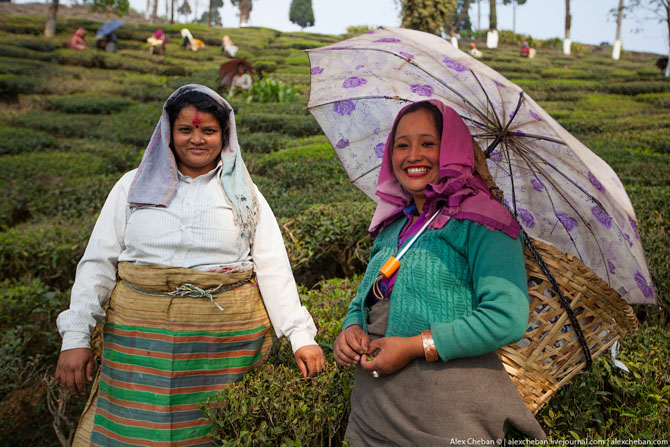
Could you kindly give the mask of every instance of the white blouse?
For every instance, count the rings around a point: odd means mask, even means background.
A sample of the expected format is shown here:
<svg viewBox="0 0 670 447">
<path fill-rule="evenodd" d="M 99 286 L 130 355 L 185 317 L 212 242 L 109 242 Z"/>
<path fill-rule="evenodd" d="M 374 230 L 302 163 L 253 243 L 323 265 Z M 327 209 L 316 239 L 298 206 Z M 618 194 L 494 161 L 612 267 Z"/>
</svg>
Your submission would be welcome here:
<svg viewBox="0 0 670 447">
<path fill-rule="evenodd" d="M 256 188 L 259 204 L 259 217 L 253 246 L 240 237 L 218 176 L 220 166 L 208 173 L 193 179 L 179 173 L 179 183 L 175 195 L 167 208 L 129 208 L 127 198 L 136 170 L 126 173 L 112 189 L 99 215 L 83 257 L 77 267 L 76 276 L 72 291 L 70 308 L 59 315 L 57 323 L 63 341 L 62 350 L 85 347 L 90 347 L 90 338 L 94 327 L 106 317 L 103 309 L 116 283 L 117 263 L 121 261 L 189 268 L 205 271 L 225 265 L 244 267 L 255 265 L 257 280 L 264 303 L 277 336 L 287 336 L 294 352 L 306 345 L 315 344 L 316 327 L 306 308 L 301 305 L 280 229 L 267 202 Z"/>
</svg>

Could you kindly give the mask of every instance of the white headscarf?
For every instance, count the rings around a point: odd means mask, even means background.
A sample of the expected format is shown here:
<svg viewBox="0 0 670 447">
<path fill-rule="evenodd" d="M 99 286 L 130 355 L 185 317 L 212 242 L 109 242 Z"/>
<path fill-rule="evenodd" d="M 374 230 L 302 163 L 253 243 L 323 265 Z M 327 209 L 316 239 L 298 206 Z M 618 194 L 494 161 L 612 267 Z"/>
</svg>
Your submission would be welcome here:
<svg viewBox="0 0 670 447">
<path fill-rule="evenodd" d="M 129 192 L 128 202 L 131 207 L 167 207 L 173 198 L 178 184 L 177 163 L 173 152 L 170 148 L 171 135 L 170 120 L 165 106 L 173 99 L 186 92 L 195 91 L 208 95 L 229 111 L 228 134 L 227 145 L 222 148 L 221 155 L 222 167 L 220 173 L 220 180 L 228 203 L 233 210 L 235 224 L 239 227 L 241 237 L 246 238 L 252 244 L 258 220 L 258 202 L 254 185 L 241 157 L 241 152 L 237 138 L 234 114 L 231 106 L 216 92 L 205 86 L 194 84 L 189 84 L 181 87 L 172 93 L 164 105 L 162 114 L 144 154 Z"/>
</svg>

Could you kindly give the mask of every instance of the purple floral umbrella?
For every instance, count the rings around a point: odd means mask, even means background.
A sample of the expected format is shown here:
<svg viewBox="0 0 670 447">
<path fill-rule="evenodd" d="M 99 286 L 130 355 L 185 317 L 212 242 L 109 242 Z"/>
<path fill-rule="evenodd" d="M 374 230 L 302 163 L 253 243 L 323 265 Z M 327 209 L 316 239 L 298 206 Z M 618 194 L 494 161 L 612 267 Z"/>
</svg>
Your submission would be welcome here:
<svg viewBox="0 0 670 447">
<path fill-rule="evenodd" d="M 631 203 L 618 177 L 606 163 L 564 129 L 517 86 L 489 67 L 434 35 L 411 30 L 385 27 L 341 42 L 308 51 L 311 67 L 311 86 L 308 108 L 322 128 L 333 146 L 352 182 L 373 200 L 385 141 L 398 111 L 409 102 L 431 98 L 438 99 L 455 109 L 465 121 L 475 139 L 485 151 L 489 169 L 497 185 L 504 191 L 506 203 L 528 234 L 578 258 L 630 303 L 657 303 L 637 229 L 637 220 Z"/>
</svg>

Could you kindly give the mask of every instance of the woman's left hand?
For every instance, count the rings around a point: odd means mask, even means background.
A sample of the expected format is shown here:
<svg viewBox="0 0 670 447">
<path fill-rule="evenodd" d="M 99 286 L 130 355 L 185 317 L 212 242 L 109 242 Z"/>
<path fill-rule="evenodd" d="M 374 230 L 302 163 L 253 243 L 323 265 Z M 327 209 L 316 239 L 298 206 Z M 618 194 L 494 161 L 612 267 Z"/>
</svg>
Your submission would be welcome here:
<svg viewBox="0 0 670 447">
<path fill-rule="evenodd" d="M 391 374 L 401 369 L 413 360 L 424 356 L 422 339 L 420 335 L 412 337 L 384 337 L 371 341 L 368 352 L 372 354 L 361 356 L 360 364 L 363 369 L 372 374 L 375 370 L 380 376 Z"/>
<path fill-rule="evenodd" d="M 317 345 L 308 345 L 302 347 L 295 352 L 295 360 L 304 378 L 313 377 L 324 369 L 325 365 L 325 358 L 321 347 Z"/>
</svg>

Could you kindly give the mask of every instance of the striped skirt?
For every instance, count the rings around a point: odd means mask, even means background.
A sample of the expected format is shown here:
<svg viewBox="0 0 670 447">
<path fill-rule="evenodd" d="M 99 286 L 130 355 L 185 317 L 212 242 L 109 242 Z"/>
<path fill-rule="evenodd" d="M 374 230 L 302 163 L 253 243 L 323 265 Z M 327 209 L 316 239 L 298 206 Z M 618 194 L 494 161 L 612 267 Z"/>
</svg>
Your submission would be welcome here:
<svg viewBox="0 0 670 447">
<path fill-rule="evenodd" d="M 118 270 L 120 279 L 112 294 L 104 328 L 102 365 L 75 436 L 74 446 L 158 446 L 163 447 L 209 446 L 210 425 L 198 406 L 231 383 L 241 380 L 244 374 L 267 358 L 272 344 L 272 332 L 269 319 L 251 272 L 237 273 L 213 273 L 163 266 L 120 263 Z M 190 296 L 164 296 L 167 291 L 180 289 Z M 205 290 L 205 296 L 193 297 L 195 289 Z M 235 288 L 219 293 L 213 291 L 217 289 Z"/>
</svg>

